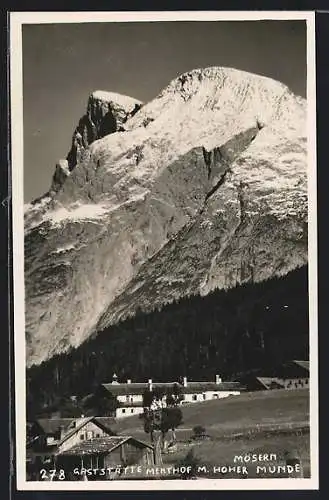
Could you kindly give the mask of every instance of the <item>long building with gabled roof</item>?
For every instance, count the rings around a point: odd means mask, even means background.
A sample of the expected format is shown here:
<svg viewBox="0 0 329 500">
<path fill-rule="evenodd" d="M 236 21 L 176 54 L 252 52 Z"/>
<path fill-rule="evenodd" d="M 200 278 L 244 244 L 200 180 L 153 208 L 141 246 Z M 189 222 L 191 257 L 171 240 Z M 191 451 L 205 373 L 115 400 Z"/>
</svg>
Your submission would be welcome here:
<svg viewBox="0 0 329 500">
<path fill-rule="evenodd" d="M 161 392 L 165 395 L 169 393 L 176 393 L 180 395 L 180 405 L 192 403 L 224 398 L 232 395 L 239 395 L 243 389 L 239 382 L 223 382 L 219 375 L 216 376 L 214 381 L 188 381 L 187 377 L 183 377 L 182 382 L 153 382 L 151 378 L 146 382 L 133 382 L 129 379 L 124 383 L 118 382 L 118 376 L 114 374 L 111 382 L 101 384 L 95 393 L 96 397 L 107 397 L 116 399 L 118 407 L 115 411 L 115 417 L 120 418 L 143 413 L 143 397 L 146 391 L 157 391 Z"/>
</svg>

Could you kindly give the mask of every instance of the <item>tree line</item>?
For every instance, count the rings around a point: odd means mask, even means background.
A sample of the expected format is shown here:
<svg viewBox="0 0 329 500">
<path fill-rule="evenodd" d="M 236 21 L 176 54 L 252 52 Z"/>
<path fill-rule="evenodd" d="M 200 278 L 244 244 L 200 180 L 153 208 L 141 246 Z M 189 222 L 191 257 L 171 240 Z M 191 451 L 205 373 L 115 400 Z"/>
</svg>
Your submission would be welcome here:
<svg viewBox="0 0 329 500">
<path fill-rule="evenodd" d="M 217 290 L 204 297 L 197 296 L 185 297 L 159 310 L 147 313 L 139 310 L 134 317 L 105 329 L 79 347 L 32 368 L 27 371 L 27 385 L 28 407 L 33 412 L 67 401 L 73 394 L 79 400 L 94 391 L 100 383 L 110 382 L 114 371 L 124 383 L 128 378 L 134 381 L 147 381 L 149 377 L 157 381 L 178 381 L 184 376 L 196 380 L 213 380 L 217 372 L 224 379 L 231 379 L 251 369 L 265 367 L 291 359 L 308 359 L 308 270 L 306 266 L 281 277 L 254 284 L 247 284 L 228 290 Z"/>
</svg>

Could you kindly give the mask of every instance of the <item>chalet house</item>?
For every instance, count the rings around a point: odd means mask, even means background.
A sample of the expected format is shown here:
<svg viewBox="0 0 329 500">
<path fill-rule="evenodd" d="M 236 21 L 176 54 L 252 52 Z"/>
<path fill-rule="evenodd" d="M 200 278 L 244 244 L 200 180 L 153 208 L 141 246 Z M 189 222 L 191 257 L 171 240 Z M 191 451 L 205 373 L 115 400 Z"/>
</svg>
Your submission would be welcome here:
<svg viewBox="0 0 329 500">
<path fill-rule="evenodd" d="M 152 391 L 159 389 L 166 393 L 175 391 L 177 388 L 181 395 L 181 405 L 191 403 L 224 398 L 231 395 L 239 395 L 242 389 L 239 382 L 224 382 L 217 374 L 213 382 L 209 381 L 201 382 L 188 381 L 186 376 L 183 379 L 183 383 L 176 382 L 158 383 L 154 383 L 151 378 L 147 382 L 133 383 L 129 378 L 126 383 L 119 383 L 114 373 L 112 382 L 101 384 L 95 394 L 96 398 L 98 396 L 102 397 L 107 396 L 116 399 L 118 407 L 115 411 L 115 418 L 120 418 L 143 413 L 143 395 L 148 390 Z"/>
<path fill-rule="evenodd" d="M 98 470 L 91 479 L 113 479 L 118 474 L 117 470 L 119 466 L 123 467 L 133 465 L 150 466 L 154 466 L 154 451 L 152 445 L 129 436 L 108 436 L 101 438 L 79 442 L 73 446 L 57 453 L 56 458 L 56 462 L 57 468 L 62 468 L 69 471 L 88 469 L 94 469 Z M 104 477 L 99 469 L 107 469 Z"/>
<path fill-rule="evenodd" d="M 248 374 L 239 379 L 241 383 L 245 384 L 248 390 L 269 390 L 278 389 L 293 390 L 307 388 L 309 387 L 309 361 L 301 360 L 293 360 L 284 363 L 278 366 L 268 367 L 267 370 L 258 370 Z"/>
<path fill-rule="evenodd" d="M 62 467 L 66 470 L 71 470 L 70 467 L 84 467 L 89 464 L 97 464 L 101 468 L 108 464 L 125 465 L 129 460 L 129 464 L 153 464 L 152 451 L 152 446 L 128 436 L 116 436 L 110 429 L 109 424 L 113 423 L 113 419 L 100 417 L 89 417 L 76 419 L 41 419 L 29 424 L 27 447 L 27 471 L 31 478 L 41 468 L 57 468 Z"/>
<path fill-rule="evenodd" d="M 182 404 L 205 401 L 224 398 L 231 396 L 240 395 L 242 388 L 238 382 L 223 382 L 219 375 L 216 375 L 214 382 L 202 382 L 188 381 L 186 377 L 183 378 L 182 391 Z"/>
<path fill-rule="evenodd" d="M 70 445 L 74 439 L 82 440 L 92 439 L 95 437 L 100 437 L 114 434 L 111 430 L 110 426 L 114 424 L 114 419 L 109 417 L 92 417 L 86 418 L 82 417 L 77 419 L 71 418 L 62 418 L 40 419 L 28 423 L 27 436 L 28 445 L 35 450 L 45 450 L 63 446 Z"/>
</svg>

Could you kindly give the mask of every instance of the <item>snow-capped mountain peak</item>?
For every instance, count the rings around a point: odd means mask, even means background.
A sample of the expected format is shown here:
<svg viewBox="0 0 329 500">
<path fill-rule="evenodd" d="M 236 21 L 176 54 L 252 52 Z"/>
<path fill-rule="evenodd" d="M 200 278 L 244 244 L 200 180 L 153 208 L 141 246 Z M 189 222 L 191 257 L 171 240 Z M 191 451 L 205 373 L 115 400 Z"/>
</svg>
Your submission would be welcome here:
<svg viewBox="0 0 329 500">
<path fill-rule="evenodd" d="M 132 97 L 117 93 L 101 90 L 96 90 L 91 93 L 90 98 L 93 102 L 98 100 L 102 101 L 106 103 L 111 103 L 114 105 L 119 105 L 127 110 L 131 109 L 132 110 L 135 106 L 135 104 L 142 104 L 142 102 Z"/>
<path fill-rule="evenodd" d="M 224 288 L 283 274 L 305 263 L 307 258 L 306 119 L 305 100 L 296 96 L 284 85 L 271 79 L 228 68 L 195 69 L 176 78 L 152 101 L 143 105 L 137 100 L 109 92 L 96 91 L 90 95 L 86 111 L 73 135 L 72 148 L 65 163 L 57 166 L 50 194 L 26 211 L 26 319 L 29 363 L 37 363 L 84 341 L 94 332 L 134 312 L 138 307 L 150 309 L 187 294 L 206 294 L 216 287 Z"/>
</svg>

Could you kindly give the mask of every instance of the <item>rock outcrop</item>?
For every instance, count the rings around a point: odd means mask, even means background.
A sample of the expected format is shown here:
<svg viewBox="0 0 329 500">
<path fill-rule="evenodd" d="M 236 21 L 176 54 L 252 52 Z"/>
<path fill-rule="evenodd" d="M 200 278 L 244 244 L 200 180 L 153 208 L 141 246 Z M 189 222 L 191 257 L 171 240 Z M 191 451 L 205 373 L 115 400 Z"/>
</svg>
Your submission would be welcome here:
<svg viewBox="0 0 329 500">
<path fill-rule="evenodd" d="M 139 100 L 126 96 L 114 93 L 102 91 L 95 91 L 90 95 L 87 106 L 86 114 L 81 117 L 72 137 L 72 145 L 67 157 L 69 168 L 71 170 L 84 159 L 84 154 L 86 150 L 94 141 L 117 131 L 124 130 L 124 123 L 140 109 L 142 104 Z"/>
<path fill-rule="evenodd" d="M 69 175 L 58 174 L 64 182 L 26 210 L 25 270 L 26 278 L 26 331 L 28 364 L 38 363 L 85 341 L 91 334 L 134 313 L 137 308 L 148 310 L 188 294 L 206 294 L 216 288 L 226 288 L 285 274 L 307 262 L 307 178 L 306 103 L 282 84 L 267 78 L 227 68 L 208 68 L 189 72 L 176 79 L 155 99 L 138 110 L 134 104 L 129 117 L 100 104 L 88 104 L 89 116 L 99 134 L 88 136 L 88 125 L 82 155 L 78 156 L 76 165 L 68 160 Z M 116 122 L 124 131 L 115 131 L 113 114 Z"/>
</svg>

